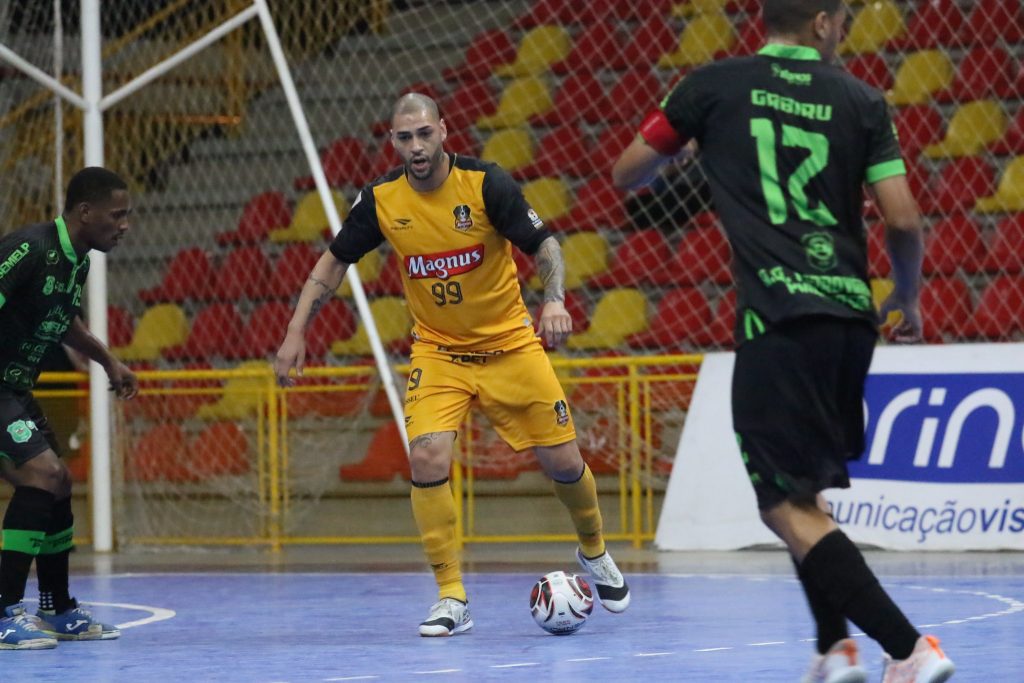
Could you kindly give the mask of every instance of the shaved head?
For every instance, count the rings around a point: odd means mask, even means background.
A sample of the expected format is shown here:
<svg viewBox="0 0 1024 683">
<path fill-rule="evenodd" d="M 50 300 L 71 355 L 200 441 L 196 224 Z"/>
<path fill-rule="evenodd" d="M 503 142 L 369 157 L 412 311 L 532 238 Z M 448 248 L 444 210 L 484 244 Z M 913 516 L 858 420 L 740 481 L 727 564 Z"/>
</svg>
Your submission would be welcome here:
<svg viewBox="0 0 1024 683">
<path fill-rule="evenodd" d="M 392 122 L 398 117 L 404 115 L 413 115 L 426 113 L 431 120 L 437 122 L 440 118 L 439 110 L 437 103 L 430 97 L 417 93 L 409 93 L 400 97 L 394 105 L 392 113 Z"/>
</svg>

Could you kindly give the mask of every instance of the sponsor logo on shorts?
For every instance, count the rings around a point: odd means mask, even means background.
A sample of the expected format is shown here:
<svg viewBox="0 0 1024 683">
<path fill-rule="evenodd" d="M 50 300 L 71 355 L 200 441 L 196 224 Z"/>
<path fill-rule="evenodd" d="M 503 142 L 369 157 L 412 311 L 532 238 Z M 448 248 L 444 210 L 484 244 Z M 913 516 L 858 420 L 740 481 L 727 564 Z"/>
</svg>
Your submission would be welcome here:
<svg viewBox="0 0 1024 683">
<path fill-rule="evenodd" d="M 465 232 L 472 228 L 474 224 L 471 214 L 470 206 L 463 204 L 457 206 L 452 210 L 455 217 L 455 229 Z"/>
<path fill-rule="evenodd" d="M 566 426 L 569 421 L 569 415 L 567 405 L 564 400 L 559 400 L 554 403 L 553 407 L 556 416 L 556 420 L 559 426 Z"/>
<path fill-rule="evenodd" d="M 406 256 L 404 260 L 406 271 L 410 279 L 436 278 L 442 280 L 474 270 L 482 264 L 484 257 L 484 245 L 480 244 L 471 247 L 450 251 L 424 255 L 416 255 Z"/>
<path fill-rule="evenodd" d="M 17 420 L 7 426 L 7 430 L 15 444 L 22 444 L 27 442 L 31 439 L 32 431 L 37 429 L 33 420 Z"/>
</svg>

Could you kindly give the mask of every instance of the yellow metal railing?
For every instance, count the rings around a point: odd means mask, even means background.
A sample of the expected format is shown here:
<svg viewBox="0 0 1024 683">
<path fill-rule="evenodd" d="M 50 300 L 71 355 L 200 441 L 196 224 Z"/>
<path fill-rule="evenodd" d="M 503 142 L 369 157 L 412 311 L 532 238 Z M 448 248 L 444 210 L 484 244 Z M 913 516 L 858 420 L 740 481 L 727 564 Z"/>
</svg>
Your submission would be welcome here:
<svg viewBox="0 0 1024 683">
<path fill-rule="evenodd" d="M 357 392 L 365 396 L 378 390 L 373 366 L 306 368 L 305 379 L 344 382 L 328 384 L 304 382 L 289 388 L 278 387 L 269 367 L 251 366 L 230 370 L 139 371 L 141 401 L 157 399 L 171 401 L 216 397 L 228 420 L 245 412 L 246 429 L 255 433 L 255 491 L 250 492 L 258 502 L 260 513 L 256 534 L 205 536 L 157 533 L 125 539 L 137 544 L 262 545 L 278 552 L 284 545 L 411 543 L 420 541 L 416 535 L 297 535 L 286 532 L 292 507 L 288 397 L 303 394 L 324 395 Z M 684 404 L 695 381 L 701 355 L 552 359 L 568 395 L 585 397 L 592 391 L 615 396 L 602 407 L 614 428 L 614 479 L 602 479 L 607 487 L 613 480 L 618 502 L 618 525 L 606 525 L 606 539 L 631 542 L 636 548 L 655 537 L 656 477 L 652 467 L 657 421 L 666 397 L 681 396 L 668 402 Z M 482 531 L 487 520 L 480 520 L 478 500 L 481 495 L 515 498 L 518 493 L 506 491 L 483 493 L 473 471 L 481 465 L 471 415 L 457 444 L 458 452 L 452 470 L 452 487 L 456 499 L 458 544 L 540 541 L 572 541 L 574 535 L 525 531 L 512 534 Z M 129 436 L 132 418 L 120 417 L 121 433 L 115 433 L 116 476 L 128 477 L 135 440 Z M 84 382 L 87 376 L 77 373 L 46 373 L 37 397 L 85 397 L 87 389 L 46 389 L 44 384 L 56 382 Z M 395 498 L 395 487 L 381 487 L 380 497 Z M 187 497 L 189 483 L 171 491 Z M 404 375 L 409 366 L 396 366 L 395 371 Z M 332 423 L 325 420 L 323 430 L 332 429 Z M 583 409 L 574 409 L 578 421 Z M 159 495 L 169 495 L 166 486 Z M 345 482 L 340 482 L 342 498 Z"/>
</svg>

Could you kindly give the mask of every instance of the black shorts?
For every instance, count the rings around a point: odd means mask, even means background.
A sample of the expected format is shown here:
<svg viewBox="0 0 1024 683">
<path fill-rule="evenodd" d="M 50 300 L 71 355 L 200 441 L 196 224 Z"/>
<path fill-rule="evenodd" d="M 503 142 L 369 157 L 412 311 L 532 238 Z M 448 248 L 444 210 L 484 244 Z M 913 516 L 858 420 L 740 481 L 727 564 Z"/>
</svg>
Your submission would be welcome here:
<svg viewBox="0 0 1024 683">
<path fill-rule="evenodd" d="M 827 317 L 813 317 L 781 323 L 737 349 L 732 386 L 733 426 L 761 511 L 790 499 L 808 499 L 824 489 L 850 487 L 846 461 L 859 458 L 864 448 L 863 390 L 878 334 L 873 326 L 866 322 Z"/>
<path fill-rule="evenodd" d="M 36 400 L 30 392 L 16 392 L 0 388 L 0 456 L 12 460 L 17 467 L 50 448 L 60 455 L 58 440 Z"/>
</svg>

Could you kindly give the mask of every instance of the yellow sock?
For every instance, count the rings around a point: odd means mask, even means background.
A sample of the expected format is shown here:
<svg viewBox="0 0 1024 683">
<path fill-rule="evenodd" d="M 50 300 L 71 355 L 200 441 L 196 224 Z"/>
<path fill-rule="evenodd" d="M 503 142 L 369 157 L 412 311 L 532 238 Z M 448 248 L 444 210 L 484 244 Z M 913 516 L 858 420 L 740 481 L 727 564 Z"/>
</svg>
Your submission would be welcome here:
<svg viewBox="0 0 1024 683">
<path fill-rule="evenodd" d="M 443 484 L 427 487 L 412 486 L 411 499 L 414 517 L 421 537 L 424 550 L 435 576 L 439 589 L 439 598 L 451 597 L 466 602 L 467 598 L 461 577 L 460 565 L 455 540 L 455 505 L 450 485 L 446 479 Z"/>
<path fill-rule="evenodd" d="M 556 495 L 569 511 L 577 532 L 580 547 L 585 556 L 592 558 L 600 555 L 606 550 L 602 532 L 602 518 L 598 504 L 596 484 L 589 467 L 585 465 L 582 476 L 576 482 L 568 483 L 554 482 L 554 490 Z"/>
</svg>

